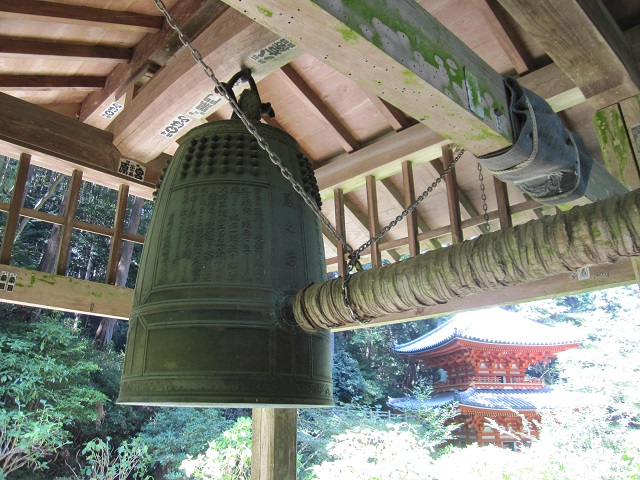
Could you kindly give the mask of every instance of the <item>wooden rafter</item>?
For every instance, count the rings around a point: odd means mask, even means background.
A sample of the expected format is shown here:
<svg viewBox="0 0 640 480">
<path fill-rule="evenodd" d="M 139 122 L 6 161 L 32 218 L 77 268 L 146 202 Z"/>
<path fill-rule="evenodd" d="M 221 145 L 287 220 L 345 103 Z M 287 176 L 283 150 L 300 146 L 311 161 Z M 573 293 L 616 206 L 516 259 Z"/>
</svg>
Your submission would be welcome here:
<svg viewBox="0 0 640 480">
<path fill-rule="evenodd" d="M 415 123 L 408 119 L 400 110 L 372 93 L 365 91 L 365 93 L 374 106 L 386 119 L 394 130 L 398 131 L 408 127 Z"/>
<path fill-rule="evenodd" d="M 375 177 L 369 175 L 366 179 L 367 205 L 367 224 L 369 237 L 372 238 L 380 232 L 380 227 L 378 213 L 378 209 L 377 190 Z M 371 247 L 371 263 L 373 268 L 381 266 L 381 254 L 379 248 L 378 243 L 374 242 Z"/>
<path fill-rule="evenodd" d="M 200 65 L 194 61 L 189 51 L 181 49 L 174 58 L 151 79 L 113 121 L 111 127 L 114 134 L 114 143 L 123 154 L 145 164 L 154 159 L 194 126 L 202 124 L 205 120 L 191 117 L 188 113 L 214 90 L 214 84 L 207 76 Z M 251 55 L 257 54 L 278 39 L 277 35 L 253 22 L 233 9 L 229 9 L 222 13 L 212 25 L 202 31 L 192 42 L 202 55 L 205 62 L 212 65 L 219 80 L 227 80 L 244 66 L 249 66 L 256 81 L 279 68 L 301 54 L 300 49 L 294 48 L 264 63 L 251 59 Z M 178 133 L 162 134 L 166 127 L 176 122 L 181 127 Z M 207 114 L 209 115 L 226 103 L 221 99 Z"/>
<path fill-rule="evenodd" d="M 134 84 L 146 67 L 151 63 L 161 67 L 181 49 L 182 45 L 175 31 L 167 24 L 163 24 L 162 29 L 155 33 L 149 33 L 136 45 L 130 62 L 116 67 L 107 78 L 105 86 L 101 91 L 91 94 L 83 101 L 80 114 L 80 120 L 91 125 L 102 128 L 107 127 L 113 118 L 106 118 L 100 115 L 109 105 L 122 97 Z M 187 36 L 191 37 L 210 26 L 228 7 L 214 0 L 180 0 L 170 12 L 178 22 Z"/>
<path fill-rule="evenodd" d="M 66 60 L 95 61 L 103 61 L 107 60 L 120 63 L 127 63 L 132 58 L 132 49 L 128 48 L 103 45 L 89 45 L 74 43 L 53 43 L 45 41 L 28 39 L 0 38 L 0 57 L 16 57 L 39 58 Z"/>
<path fill-rule="evenodd" d="M 581 90 L 595 108 L 603 108 L 640 92 L 640 74 L 637 68 L 631 51 L 621 30 L 601 0 L 541 0 L 533 3 L 522 0 L 498 0 L 523 28 L 536 39 L 554 61 Z"/>
<path fill-rule="evenodd" d="M 279 74 L 279 80 L 288 87 L 298 100 L 302 102 L 337 140 L 345 151 L 350 152 L 357 150 L 360 147 L 358 142 L 343 124 L 340 120 L 323 101 L 319 96 L 299 74 L 291 65 L 284 65 Z"/>
<path fill-rule="evenodd" d="M 105 84 L 105 78 L 94 76 L 73 76 L 51 75 L 0 75 L 0 90 L 5 91 L 46 91 L 59 89 L 73 91 L 97 91 L 103 88 Z"/>
<path fill-rule="evenodd" d="M 3 0 L 0 4 L 0 17 L 7 18 L 27 19 L 48 22 L 54 22 L 66 24 L 80 25 L 88 27 L 99 27 L 118 30 L 141 32 L 156 32 L 162 27 L 163 17 L 147 15 L 126 11 L 112 10 L 53 2 L 34 0 Z"/>
<path fill-rule="evenodd" d="M 403 195 L 403 208 L 408 209 L 416 201 L 415 186 L 413 171 L 413 167 L 410 161 L 404 161 L 402 165 Z M 420 248 L 417 236 L 418 235 L 417 214 L 415 210 L 411 211 L 407 210 L 409 212 L 406 217 L 407 237 L 408 237 L 409 253 L 410 257 L 416 257 L 420 252 Z"/>
<path fill-rule="evenodd" d="M 512 226 L 512 221 L 509 202 L 509 198 L 506 184 L 495 177 L 493 177 L 494 185 L 496 196 L 498 210 L 499 214 L 500 228 L 508 228 Z M 535 208 L 533 212 L 537 212 Z"/>
<path fill-rule="evenodd" d="M 303 3 L 284 0 L 223 0 L 229 5 L 281 35 L 294 40 L 297 45 L 355 81 L 365 89 L 383 98 L 409 115 L 477 154 L 491 153 L 510 145 L 510 125 L 508 121 L 497 123 L 496 111 L 508 119 L 507 102 L 502 77 L 461 41 L 413 0 L 397 0 L 390 11 L 385 0 L 340 4 L 327 0 Z M 481 103 L 481 99 L 492 99 L 491 105 Z M 466 84 L 470 85 L 471 96 L 467 91 Z"/>
<path fill-rule="evenodd" d="M 443 147 L 442 154 L 443 168 L 447 169 L 451 167 L 450 171 L 445 178 L 450 223 L 452 239 L 452 243 L 461 243 L 464 239 L 461 224 L 461 217 L 459 197 L 459 190 L 457 182 L 455 167 L 452 167 L 454 157 L 449 147 Z"/>
<path fill-rule="evenodd" d="M 334 192 L 335 230 L 344 240 L 349 241 L 346 239 L 345 216 L 344 196 L 342 190 L 336 189 Z M 341 242 L 336 242 L 337 249 L 338 267 L 338 272 L 339 276 L 344 276 L 346 271 L 346 261 L 345 256 L 346 252 L 344 246 Z"/>
</svg>

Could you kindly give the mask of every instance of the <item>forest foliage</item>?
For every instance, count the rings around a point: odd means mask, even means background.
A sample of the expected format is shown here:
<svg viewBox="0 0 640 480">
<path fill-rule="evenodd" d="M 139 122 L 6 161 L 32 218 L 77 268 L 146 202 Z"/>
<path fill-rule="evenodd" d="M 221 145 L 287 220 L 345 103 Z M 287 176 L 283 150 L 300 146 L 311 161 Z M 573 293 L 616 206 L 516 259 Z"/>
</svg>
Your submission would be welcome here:
<svg viewBox="0 0 640 480">
<path fill-rule="evenodd" d="M 387 399 L 412 394 L 429 395 L 429 385 L 438 378 L 430 368 L 417 370 L 417 391 L 406 390 L 407 363 L 393 353 L 393 346 L 423 335 L 445 319 L 434 319 L 338 333 L 334 337 L 334 393 L 336 409 L 299 409 L 298 428 L 298 479 L 444 479 L 491 478 L 516 479 L 640 478 L 640 390 L 638 386 L 640 363 L 640 303 L 636 286 L 509 307 L 530 318 L 551 325 L 568 321 L 580 328 L 586 339 L 581 348 L 561 354 L 550 370 L 538 366 L 529 372 L 555 382 L 557 387 L 589 395 L 588 408 L 544 414 L 540 437 L 516 453 L 492 447 L 457 448 L 445 445 L 454 427 L 451 410 L 431 410 L 392 415 L 388 410 Z M 127 324 L 119 321 L 107 346 L 95 342 L 101 319 L 0 305 L 0 479 L 121 479 L 130 478 L 183 479 L 241 479 L 250 477 L 251 410 L 155 408 L 116 405 Z M 107 238 L 78 231 L 74 233 L 68 275 L 104 282 L 109 248 Z M 22 219 L 12 261 L 15 266 L 39 269 L 55 231 L 50 223 Z M 69 179 L 33 166 L 25 196 L 25 206 L 60 215 Z M 112 227 L 116 192 L 96 185 L 83 184 L 78 215 L 85 222 Z M 0 201 L 9 201 L 17 162 L 0 162 Z M 153 207 L 148 201 L 142 208 L 139 233 L 145 233 Z M 140 249 L 136 247 L 126 285 L 134 285 Z M 130 217 L 134 200 L 130 198 L 128 210 Z"/>
</svg>

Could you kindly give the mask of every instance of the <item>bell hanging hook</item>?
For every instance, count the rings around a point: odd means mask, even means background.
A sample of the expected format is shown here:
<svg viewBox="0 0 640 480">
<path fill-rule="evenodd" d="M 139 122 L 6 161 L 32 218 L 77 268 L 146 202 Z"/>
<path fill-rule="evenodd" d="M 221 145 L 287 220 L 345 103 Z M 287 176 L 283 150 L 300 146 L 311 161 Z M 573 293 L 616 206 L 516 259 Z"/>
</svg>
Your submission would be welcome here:
<svg viewBox="0 0 640 480">
<path fill-rule="evenodd" d="M 259 94 L 254 78 L 253 80 L 251 69 L 244 68 L 232 76 L 230 80 L 222 85 L 228 96 L 234 100 L 238 104 L 245 115 L 253 122 L 259 122 L 262 116 L 267 116 L 270 118 L 275 118 L 275 113 L 270 103 L 262 103 Z M 248 83 L 250 88 L 242 92 L 238 101 L 232 88 L 240 81 Z M 238 115 L 234 112 L 231 119 L 239 119 Z M 216 93 L 221 94 L 221 93 L 216 86 Z"/>
</svg>

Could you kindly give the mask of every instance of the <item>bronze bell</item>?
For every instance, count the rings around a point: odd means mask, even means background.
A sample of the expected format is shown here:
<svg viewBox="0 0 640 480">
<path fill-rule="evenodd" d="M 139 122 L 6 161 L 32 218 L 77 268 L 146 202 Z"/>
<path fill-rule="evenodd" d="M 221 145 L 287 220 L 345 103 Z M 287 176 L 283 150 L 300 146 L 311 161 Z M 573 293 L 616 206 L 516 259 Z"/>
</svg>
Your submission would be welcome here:
<svg viewBox="0 0 640 480">
<path fill-rule="evenodd" d="M 204 124 L 187 134 L 169 165 L 158 194 L 141 261 L 131 314 L 120 393 L 118 403 L 167 406 L 270 407 L 332 406 L 332 352 L 329 332 L 308 334 L 278 317 L 278 302 L 292 292 L 325 279 L 325 260 L 319 221 L 238 119 Z M 319 201 L 315 179 L 309 163 L 300 152 L 297 143 L 286 133 L 264 124 L 254 124 L 298 182 Z"/>
</svg>

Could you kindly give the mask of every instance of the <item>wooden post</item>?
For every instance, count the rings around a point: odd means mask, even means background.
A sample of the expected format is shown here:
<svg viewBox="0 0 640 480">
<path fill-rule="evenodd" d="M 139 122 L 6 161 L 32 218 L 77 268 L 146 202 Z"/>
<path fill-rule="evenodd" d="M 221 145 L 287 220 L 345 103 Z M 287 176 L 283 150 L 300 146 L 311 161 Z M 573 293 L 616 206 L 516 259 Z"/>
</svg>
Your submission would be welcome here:
<svg viewBox="0 0 640 480">
<path fill-rule="evenodd" d="M 60 247 L 58 254 L 58 258 L 56 270 L 56 275 L 66 275 L 67 266 L 73 231 L 73 227 L 79 192 L 81 187 L 82 179 L 82 171 L 78 170 L 74 170 L 71 178 L 71 182 L 69 187 L 64 216 L 64 221 L 62 228 Z"/>
<path fill-rule="evenodd" d="M 16 231 L 24 198 L 24 194 L 30 166 L 31 156 L 27 154 L 22 154 L 20 158 L 18 170 L 10 203 L 10 206 L 5 224 L 5 229 L 0 250 L 0 263 L 8 265 L 10 264 Z"/>
<path fill-rule="evenodd" d="M 346 240 L 345 214 L 344 211 L 344 197 L 342 189 L 334 189 L 335 215 L 335 224 L 337 232 L 342 238 Z M 341 242 L 338 241 L 336 247 L 337 247 L 338 267 L 338 272 L 339 276 L 344 276 L 347 268 L 345 257 L 345 249 Z"/>
<path fill-rule="evenodd" d="M 369 234 L 371 238 L 379 232 L 380 228 L 378 216 L 378 207 L 377 198 L 376 181 L 374 176 L 370 175 L 366 177 L 367 207 L 368 207 Z M 374 268 L 381 265 L 381 254 L 377 242 L 371 245 L 371 263 Z"/>
<path fill-rule="evenodd" d="M 252 413 L 252 453 L 251 476 L 252 480 L 296 480 L 296 444 L 297 422 L 297 410 L 285 408 L 253 408 Z"/>
<path fill-rule="evenodd" d="M 512 227 L 512 222 L 509 201 L 507 188 L 506 184 L 495 177 L 493 177 L 494 181 L 494 186 L 496 195 L 500 226 L 501 229 Z"/>
<path fill-rule="evenodd" d="M 461 215 L 455 167 L 445 176 L 445 182 L 447 190 L 447 195 L 452 241 L 453 244 L 460 243 L 464 240 L 461 224 Z M 453 155 L 448 145 L 442 148 L 442 156 L 443 166 L 445 170 L 451 166 L 453 162 Z"/>
<path fill-rule="evenodd" d="M 120 185 L 119 189 L 114 222 L 114 233 L 111 240 L 108 264 L 106 278 L 106 283 L 113 285 L 115 285 L 117 272 L 118 263 L 119 259 L 125 220 L 129 188 L 127 185 Z"/>
<path fill-rule="evenodd" d="M 404 195 L 404 208 L 408 208 L 415 200 L 415 191 L 412 164 L 408 161 L 402 162 L 402 172 Z M 407 215 L 406 219 L 407 223 L 408 240 L 410 257 L 414 257 L 420 253 L 420 249 L 417 234 L 418 236 L 417 219 L 417 212 L 413 211 Z"/>
</svg>

